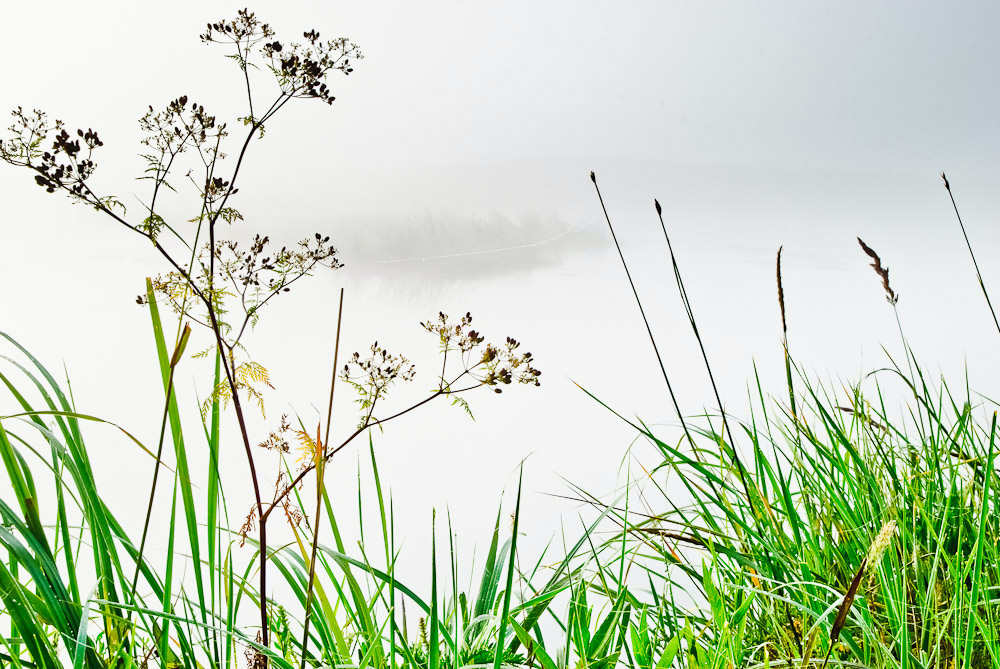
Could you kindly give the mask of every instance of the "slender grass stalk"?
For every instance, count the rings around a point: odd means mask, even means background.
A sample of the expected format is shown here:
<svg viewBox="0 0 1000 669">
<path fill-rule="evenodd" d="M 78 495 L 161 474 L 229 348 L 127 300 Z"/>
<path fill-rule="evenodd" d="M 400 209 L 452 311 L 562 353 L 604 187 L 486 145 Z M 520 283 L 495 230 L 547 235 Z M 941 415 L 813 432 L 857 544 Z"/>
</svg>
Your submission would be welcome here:
<svg viewBox="0 0 1000 669">
<path fill-rule="evenodd" d="M 798 421 L 794 389 L 794 385 L 791 367 L 791 360 L 789 351 L 787 329 L 786 308 L 782 277 L 782 272 L 781 257 L 783 246 L 778 249 L 776 256 L 776 272 L 778 301 L 781 315 L 782 333 L 782 342 L 789 399 L 791 416 L 797 427 Z"/>
<path fill-rule="evenodd" d="M 591 171 L 590 177 L 594 185 L 614 243 L 624 268 L 653 348 L 673 405 L 685 435 L 691 447 L 695 449 L 695 444 L 679 406 L 678 402 L 650 326 L 640 299 L 612 225 L 597 182 L 595 173 Z"/>
<path fill-rule="evenodd" d="M 308 646 L 311 606 L 315 579 L 317 550 L 319 542 L 319 533 L 324 486 L 325 462 L 325 449 L 329 439 L 335 384 L 338 370 L 339 346 L 342 318 L 343 297 L 344 291 L 341 287 L 339 301 L 332 375 L 331 379 L 325 435 L 322 444 L 317 443 L 314 456 L 317 460 L 317 494 L 316 507 L 313 521 L 313 533 L 309 569 L 309 574 L 303 626 L 301 669 L 305 669 Z"/>
<path fill-rule="evenodd" d="M 732 434 L 707 355 L 680 272 L 679 268 L 663 218 L 662 208 L 658 200 L 654 199 L 654 204 L 668 248 L 677 287 L 687 316 L 700 349 L 714 395 L 720 414 L 720 418 L 732 449 L 732 456 L 752 513 L 756 515 L 758 511 L 754 500 L 754 496 L 747 485 L 745 468 L 738 454 L 736 442 Z"/>
<path fill-rule="evenodd" d="M 185 325 L 183 332 L 176 346 L 170 361 L 170 369 L 168 378 L 165 403 L 162 417 L 157 451 L 146 514 L 134 574 L 131 582 L 130 593 L 131 604 L 135 604 L 135 594 L 150 522 L 159 472 L 162 461 L 163 448 L 173 386 L 174 373 L 177 365 L 181 359 L 191 331 L 190 325 Z"/>
<path fill-rule="evenodd" d="M 440 669 L 441 664 L 440 657 L 440 615 L 438 593 L 438 574 L 436 552 L 436 511 L 432 510 L 431 563 L 431 584 L 429 620 L 429 634 L 427 654 L 427 669 Z"/>
<path fill-rule="evenodd" d="M 968 236 L 962 220 L 953 194 L 948 179 L 943 171 L 941 176 L 952 203 L 957 219 L 968 249 L 977 275 L 977 279 L 985 298 L 992 317 L 999 333 L 1000 331 L 1000 322 L 997 317 L 986 288 Z"/>
</svg>

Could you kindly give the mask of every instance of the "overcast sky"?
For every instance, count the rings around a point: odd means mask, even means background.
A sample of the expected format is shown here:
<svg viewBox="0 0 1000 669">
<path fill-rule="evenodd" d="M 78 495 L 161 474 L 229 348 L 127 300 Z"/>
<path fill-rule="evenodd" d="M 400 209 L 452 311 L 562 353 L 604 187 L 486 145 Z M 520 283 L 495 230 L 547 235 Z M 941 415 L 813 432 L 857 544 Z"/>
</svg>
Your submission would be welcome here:
<svg viewBox="0 0 1000 669">
<path fill-rule="evenodd" d="M 884 364 L 901 353 L 895 319 L 855 238 L 862 236 L 890 268 L 904 329 L 926 368 L 961 384 L 967 366 L 971 387 L 995 398 L 1000 362 L 993 328 L 939 173 L 947 170 L 988 285 L 1000 295 L 998 161 L 1000 153 L 1000 6 L 989 2 L 504 2 L 286 2 L 252 8 L 289 42 L 311 28 L 358 42 L 366 56 L 349 78 L 333 77 L 334 105 L 300 101 L 274 120 L 249 155 L 236 204 L 247 220 L 231 234 L 241 240 L 263 230 L 282 245 L 321 230 L 336 241 L 346 268 L 317 276 L 267 313 L 248 344 L 275 381 L 265 428 L 286 410 L 314 424 L 326 398 L 338 289 L 346 288 L 343 346 L 362 351 L 374 339 L 415 359 L 423 376 L 397 400 L 418 398 L 434 380 L 435 342 L 416 325 L 441 310 L 456 316 L 470 310 L 487 338 L 516 337 L 535 354 L 544 385 L 471 399 L 477 423 L 450 406 L 433 407 L 375 436 L 383 474 L 399 502 L 408 542 L 424 546 L 431 507 L 450 505 L 457 530 L 482 544 L 502 490 L 526 456 L 530 539 L 541 543 L 574 508 L 534 493 L 566 491 L 560 475 L 599 494 L 614 490 L 633 433 L 572 385 L 576 381 L 623 412 L 674 430 L 668 397 L 588 175 L 594 169 L 686 414 L 697 413 L 712 400 L 673 282 L 652 199 L 659 198 L 726 406 L 742 416 L 755 361 L 769 393 L 782 394 L 780 320 L 775 299 L 774 254 L 783 244 L 790 347 L 804 369 L 838 386 Z M 139 115 L 184 93 L 229 122 L 244 113 L 240 74 L 221 48 L 197 40 L 206 22 L 233 17 L 238 5 L 181 0 L 169 3 L 103 2 L 6 3 L 0 11 L 8 56 L 0 108 L 40 108 L 71 126 L 98 129 L 103 142 L 93 183 L 140 213 Z M 133 303 L 147 276 L 164 270 L 147 245 L 103 217 L 35 187 L 28 174 L 0 164 L 2 279 L 0 325 L 56 370 L 67 365 L 79 410 L 107 417 L 155 444 L 160 396 L 147 312 Z M 113 509 L 144 489 L 151 464 L 114 435 L 94 429 L 89 444 L 106 469 Z M 348 517 L 358 450 L 348 452 L 336 478 Z M 192 374 L 179 382 L 180 399 L 192 406 L 207 386 Z M 343 432 L 353 423 L 346 391 L 335 414 Z M 181 190 L 170 211 L 188 215 L 192 194 Z M 122 471 L 134 472 L 135 490 L 109 484 Z M 244 470 L 235 446 L 230 454 L 234 481 Z M 655 454 L 640 444 L 636 455 L 648 464 Z"/>
</svg>

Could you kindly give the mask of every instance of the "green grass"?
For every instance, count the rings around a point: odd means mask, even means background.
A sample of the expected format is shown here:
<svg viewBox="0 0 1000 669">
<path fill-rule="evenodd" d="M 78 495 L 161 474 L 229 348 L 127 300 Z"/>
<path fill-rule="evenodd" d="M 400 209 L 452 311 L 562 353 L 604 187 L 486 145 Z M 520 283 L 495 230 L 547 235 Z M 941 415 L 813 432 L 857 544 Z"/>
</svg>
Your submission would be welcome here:
<svg viewBox="0 0 1000 669">
<path fill-rule="evenodd" d="M 905 363 L 872 372 L 855 385 L 838 393 L 802 375 L 788 349 L 779 249 L 777 275 L 785 351 L 786 386 L 770 400 L 758 381 L 749 419 L 741 421 L 725 414 L 716 390 L 718 413 L 698 424 L 677 414 L 685 439 L 674 440 L 638 421 L 630 423 L 664 458 L 641 486 L 644 508 L 662 509 L 658 514 L 628 514 L 628 510 L 609 506 L 634 569 L 648 580 L 656 633 L 632 639 L 640 666 L 650 666 L 646 648 L 662 648 L 679 667 L 732 667 L 844 663 L 875 667 L 1000 667 L 1000 481 L 995 471 L 997 416 L 992 401 L 976 404 L 968 388 L 957 396 L 944 381 L 929 380 L 902 336 Z M 715 383 L 667 231 L 659 215 L 678 288 L 714 390 Z M 859 238 L 894 312 L 898 301 L 880 257 Z M 992 315 L 994 311 L 976 264 L 977 279 Z M 895 398 L 901 388 L 904 406 Z"/>
<path fill-rule="evenodd" d="M 640 422 L 634 426 L 664 457 L 644 488 L 645 504 L 664 509 L 660 514 L 639 517 L 615 508 L 612 515 L 624 527 L 631 557 L 661 595 L 660 642 L 679 639 L 689 667 L 740 667 L 769 662 L 810 659 L 859 662 L 870 667 L 1000 667 L 1000 531 L 998 479 L 992 464 L 997 450 L 995 412 L 989 422 L 977 421 L 969 396 L 956 398 L 944 384 L 937 389 L 894 368 L 870 377 L 868 395 L 857 385 L 840 401 L 799 375 L 798 415 L 761 397 L 751 419 L 734 427 L 753 456 L 747 483 L 756 503 L 752 507 L 736 474 L 731 445 L 721 436 L 719 422 L 695 429 L 700 438 L 696 450 L 667 440 Z M 890 420 L 893 409 L 883 403 L 882 389 L 891 379 L 915 391 L 912 416 L 906 422 Z M 853 605 L 848 608 L 842 632 L 832 635 L 843 600 L 877 536 L 883 529 L 884 551 L 866 564 Z M 668 476 L 673 486 L 684 486 L 683 502 L 676 489 L 661 487 Z"/>
</svg>

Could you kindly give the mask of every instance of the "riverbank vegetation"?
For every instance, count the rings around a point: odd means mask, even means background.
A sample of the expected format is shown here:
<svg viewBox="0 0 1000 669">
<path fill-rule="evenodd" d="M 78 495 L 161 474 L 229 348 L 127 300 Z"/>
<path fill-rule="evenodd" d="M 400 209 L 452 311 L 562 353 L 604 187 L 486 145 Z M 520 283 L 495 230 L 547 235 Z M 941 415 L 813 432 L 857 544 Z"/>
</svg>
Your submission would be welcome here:
<svg viewBox="0 0 1000 669">
<path fill-rule="evenodd" d="M 27 346 L 2 333 L 1 379 L 11 411 L 0 417 L 0 450 L 6 478 L 0 500 L 0 665 L 16 667 L 355 667 L 366 669 L 490 667 L 688 669 L 807 666 L 964 669 L 1000 667 L 1000 513 L 995 401 L 931 375 L 911 351 L 901 322 L 898 353 L 856 383 L 835 388 L 812 379 L 796 364 L 778 250 L 776 297 L 785 356 L 785 386 L 773 390 L 756 381 L 749 416 L 730 416 L 715 391 L 701 417 L 682 414 L 675 399 L 676 425 L 653 427 L 602 401 L 600 388 L 581 389 L 657 451 L 659 461 L 609 499 L 576 488 L 571 495 L 590 510 L 584 525 L 574 532 L 553 527 L 561 539 L 535 555 L 518 545 L 520 519 L 528 512 L 519 486 L 483 524 L 492 539 L 474 568 L 460 559 L 449 517 L 438 513 L 430 523 L 429 588 L 417 588 L 397 576 L 401 558 L 392 499 L 378 474 L 377 428 L 439 399 L 471 413 L 470 402 L 540 382 L 534 358 L 512 337 L 493 340 L 473 328 L 471 313 L 455 320 L 442 313 L 421 325 L 442 356 L 428 395 L 405 407 L 389 403 L 390 392 L 416 374 L 408 358 L 374 343 L 366 353 L 339 354 L 339 331 L 330 333 L 332 376 L 325 424 L 310 426 L 286 415 L 265 435 L 248 427 L 244 412 L 264 409 L 268 372 L 251 352 L 250 334 L 267 306 L 307 275 L 340 267 L 340 255 L 325 232 L 275 249 L 268 234 L 238 241 L 237 178 L 253 163 L 249 150 L 284 106 L 306 100 L 335 101 L 327 77 L 352 72 L 362 53 L 348 39 L 323 40 L 312 30 L 299 42 L 279 41 L 269 26 L 244 9 L 235 19 L 209 24 L 202 41 L 225 47 L 246 86 L 247 106 L 234 159 L 224 163 L 228 126 L 183 95 L 141 118 L 148 198 L 136 217 L 115 197 L 92 188 L 99 135 L 19 108 L 0 155 L 50 193 L 62 192 L 147 241 L 164 270 L 149 279 L 137 300 L 147 310 L 163 388 L 157 444 L 142 444 L 115 419 L 78 413 L 68 386 Z M 96 424 L 119 432 L 149 455 L 145 524 L 128 528 L 106 500 L 83 435 Z M 325 482 L 326 465 L 348 445 L 367 454 L 372 479 L 358 482 L 357 499 L 379 522 L 362 537 L 346 537 L 338 520 L 360 511 L 336 505 Z M 715 378 L 658 201 L 654 203 L 678 291 L 714 390 Z M 177 392 L 176 374 L 193 355 L 215 362 L 201 402 Z M 881 255 L 859 239 L 859 262 L 869 262 L 892 311 L 900 300 Z M 341 440 L 330 438 L 330 410 L 350 392 L 359 409 L 358 422 Z M 146 550 L 156 499 L 170 501 L 164 556 Z M 250 480 L 235 480 L 219 469 L 219 453 L 237 448 L 244 452 Z M 652 353 L 672 398 L 679 384 L 667 374 L 669 356 L 647 324 Z M 191 218 L 171 221 L 163 200 L 195 194 Z M 232 508 L 225 494 L 237 486 L 254 491 L 251 509 Z M 198 328 L 212 343 L 199 351 L 187 346 Z M 628 274 L 612 221 L 605 209 L 611 239 Z M 196 449 L 209 463 L 204 471 L 189 466 Z M 973 254 L 977 279 L 992 315 L 993 307 Z M 201 422 L 187 420 L 186 402 Z"/>
</svg>

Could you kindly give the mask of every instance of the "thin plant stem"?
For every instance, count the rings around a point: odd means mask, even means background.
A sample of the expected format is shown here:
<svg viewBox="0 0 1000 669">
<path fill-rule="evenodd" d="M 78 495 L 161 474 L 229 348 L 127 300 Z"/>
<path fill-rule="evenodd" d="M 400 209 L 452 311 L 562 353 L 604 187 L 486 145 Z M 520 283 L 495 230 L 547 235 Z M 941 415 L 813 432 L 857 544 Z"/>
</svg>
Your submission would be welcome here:
<svg viewBox="0 0 1000 669">
<path fill-rule="evenodd" d="M 322 500 L 324 490 L 325 454 L 320 451 L 321 445 L 324 450 L 329 439 L 335 384 L 337 374 L 339 354 L 339 343 L 342 319 L 343 296 L 344 292 L 341 288 L 339 301 L 335 347 L 325 434 L 322 445 L 317 444 L 315 456 L 319 461 L 317 468 L 317 493 L 316 508 L 313 524 L 313 536 L 309 566 L 309 575 L 305 607 L 300 669 L 305 669 L 309 636 L 311 606 L 313 597 Z"/>
<path fill-rule="evenodd" d="M 656 343 L 650 326 L 625 260 L 612 225 L 597 182 L 595 173 L 591 171 L 590 177 L 594 185 L 615 245 L 624 268 L 629 283 L 634 295 L 652 345 L 676 413 L 681 423 L 682 428 L 692 448 L 696 450 L 696 446 L 684 419 Z"/>
<path fill-rule="evenodd" d="M 476 388 L 483 384 L 480 384 L 452 392 L 442 390 L 436 391 L 424 399 L 397 413 L 386 418 L 366 422 L 358 428 L 337 447 L 325 453 L 323 461 L 328 461 L 337 453 L 344 448 L 365 430 L 392 420 L 412 411 L 429 402 L 439 396 L 447 394 L 455 394 Z M 262 517 L 266 518 L 297 485 L 310 472 L 317 467 L 315 463 L 303 469 L 268 506 Z"/>
<path fill-rule="evenodd" d="M 789 351 L 787 329 L 786 310 L 781 267 L 781 255 L 784 247 L 780 245 L 776 255 L 776 272 L 778 299 L 782 325 L 782 341 L 786 379 L 788 390 L 791 416 L 795 429 L 796 445 L 801 449 L 801 430 L 798 417 L 795 396 L 793 378 L 791 371 L 792 364 Z"/>
<path fill-rule="evenodd" d="M 165 429 L 172 397 L 173 382 L 175 369 L 180 360 L 190 334 L 190 325 L 185 325 L 183 333 L 179 338 L 171 358 L 167 384 L 165 404 L 161 424 L 158 447 L 148 503 L 140 545 L 136 560 L 136 564 L 131 586 L 131 598 L 134 605 L 138 578 L 143 557 L 151 516 L 160 467 L 162 463 L 163 448 L 165 439 Z"/>
<path fill-rule="evenodd" d="M 972 247 L 962 220 L 948 180 L 943 172 L 941 174 L 945 187 L 948 192 L 959 224 L 965 240 L 977 275 L 977 279 L 982 290 L 998 332 L 1000 332 L 1000 324 L 983 281 Z"/>
<path fill-rule="evenodd" d="M 597 182 L 595 174 L 592 170 L 590 177 L 593 182 L 616 248 L 622 263 L 642 317 L 671 399 L 676 414 L 680 422 L 686 438 L 696 459 L 701 461 L 701 455 L 695 443 L 681 411 L 652 332 L 630 273 L 612 225 Z M 719 494 L 714 482 L 708 481 L 709 486 L 717 495 Z"/>
<path fill-rule="evenodd" d="M 132 603 L 135 604 L 135 596 L 139 574 L 144 552 L 157 484 L 160 467 L 162 461 L 163 447 L 165 439 L 165 430 L 169 409 L 169 404 L 172 397 L 173 379 L 174 369 L 171 367 L 168 379 L 168 383 L 157 452 L 150 492 L 140 545 L 136 559 L 136 563 L 131 586 L 131 595 Z"/>
<path fill-rule="evenodd" d="M 745 477 L 745 469 L 738 455 L 735 442 L 721 400 L 702 339 L 699 332 L 693 312 L 679 269 L 669 236 L 666 229 L 662 213 L 662 208 L 658 201 L 654 199 L 655 208 L 664 234 L 671 260 L 676 282 L 685 311 L 700 349 L 719 410 L 724 429 L 731 445 L 734 461 L 752 513 L 756 516 L 756 508 Z"/>
</svg>

